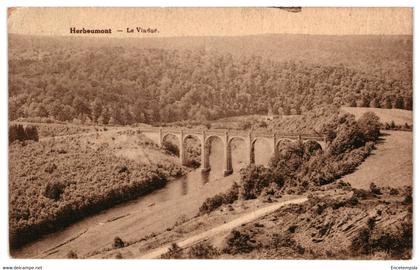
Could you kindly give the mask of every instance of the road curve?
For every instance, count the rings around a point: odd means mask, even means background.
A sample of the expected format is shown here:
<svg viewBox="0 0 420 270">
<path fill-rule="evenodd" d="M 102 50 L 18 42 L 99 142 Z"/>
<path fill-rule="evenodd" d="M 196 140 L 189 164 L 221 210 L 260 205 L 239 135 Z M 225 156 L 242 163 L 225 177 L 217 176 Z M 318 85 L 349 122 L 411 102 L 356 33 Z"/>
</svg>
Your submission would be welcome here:
<svg viewBox="0 0 420 270">
<path fill-rule="evenodd" d="M 272 212 L 286 205 L 293 204 L 300 204 L 306 202 L 308 199 L 305 197 L 295 199 L 273 204 L 269 206 L 262 208 L 238 218 L 209 230 L 187 238 L 177 243 L 180 248 L 185 248 L 194 244 L 202 240 L 213 236 L 219 233 L 231 230 L 234 228 L 246 223 L 248 223 Z M 142 259 L 152 259 L 159 258 L 160 256 L 168 251 L 169 245 L 167 245 L 156 249 L 140 257 Z"/>
</svg>

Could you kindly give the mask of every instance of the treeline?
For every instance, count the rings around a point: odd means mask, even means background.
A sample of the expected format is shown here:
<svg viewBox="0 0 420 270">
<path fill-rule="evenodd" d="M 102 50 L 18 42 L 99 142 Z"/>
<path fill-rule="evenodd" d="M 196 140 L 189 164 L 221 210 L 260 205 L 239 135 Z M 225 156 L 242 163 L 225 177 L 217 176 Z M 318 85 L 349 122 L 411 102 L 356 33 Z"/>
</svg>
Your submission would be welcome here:
<svg viewBox="0 0 420 270">
<path fill-rule="evenodd" d="M 201 121 L 246 114 L 265 114 L 269 112 L 282 115 L 299 114 L 327 104 L 367 107 L 412 109 L 412 68 L 405 56 L 393 56 L 398 66 L 390 68 L 386 59 L 378 59 L 373 68 L 360 69 L 340 63 L 318 64 L 301 61 L 278 61 L 254 55 L 247 56 L 202 49 L 151 49 L 112 45 L 97 47 L 80 47 L 59 45 L 49 46 L 45 44 L 19 47 L 19 42 L 14 43 L 9 52 L 9 116 L 11 120 L 20 118 L 37 117 L 78 123 L 119 124 L 170 122 L 188 119 Z"/>
<path fill-rule="evenodd" d="M 15 141 L 23 141 L 30 140 L 37 141 L 39 140 L 38 131 L 36 127 L 34 126 L 29 126 L 23 127 L 22 125 L 18 124 L 16 125 L 10 125 L 9 128 L 9 132 L 8 136 L 9 140 L 9 144 Z"/>
</svg>

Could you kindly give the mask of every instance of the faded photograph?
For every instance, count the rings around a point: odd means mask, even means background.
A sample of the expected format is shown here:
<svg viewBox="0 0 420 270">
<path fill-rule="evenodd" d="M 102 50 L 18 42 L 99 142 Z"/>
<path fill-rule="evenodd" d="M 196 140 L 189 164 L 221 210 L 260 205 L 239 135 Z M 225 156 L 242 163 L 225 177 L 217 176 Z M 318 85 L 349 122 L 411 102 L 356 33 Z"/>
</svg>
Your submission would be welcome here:
<svg viewBox="0 0 420 270">
<path fill-rule="evenodd" d="M 11 258 L 65 259 L 309 259 L 390 260 L 411 259 L 413 246 L 412 152 L 413 138 L 413 43 L 412 8 L 322 8 L 300 7 L 274 8 L 32 8 L 8 9 L 9 250 Z"/>
</svg>

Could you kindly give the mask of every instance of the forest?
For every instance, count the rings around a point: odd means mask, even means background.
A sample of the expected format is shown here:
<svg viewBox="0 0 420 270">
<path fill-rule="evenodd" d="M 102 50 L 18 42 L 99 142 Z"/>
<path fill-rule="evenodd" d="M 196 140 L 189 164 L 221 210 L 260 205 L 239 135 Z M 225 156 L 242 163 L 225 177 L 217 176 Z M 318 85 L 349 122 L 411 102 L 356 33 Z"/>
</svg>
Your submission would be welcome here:
<svg viewBox="0 0 420 270">
<path fill-rule="evenodd" d="M 16 134 L 15 139 L 9 146 L 9 227 L 10 245 L 12 249 L 34 240 L 47 233 L 53 232 L 66 226 L 82 218 L 111 207 L 119 203 L 127 201 L 149 193 L 165 186 L 168 181 L 185 173 L 184 169 L 179 165 L 167 160 L 158 160 L 151 164 L 134 161 L 127 158 L 115 155 L 115 151 L 107 144 L 101 144 L 97 149 L 88 143 L 83 143 L 81 135 L 77 137 L 67 137 L 60 140 L 42 140 L 37 142 L 19 134 L 27 134 L 29 130 L 31 135 L 36 128 L 32 126 L 24 127 L 17 125 L 9 127 L 11 134 Z M 150 152 L 157 150 L 156 146 L 143 136 L 138 135 L 137 147 L 144 147 Z"/>
<path fill-rule="evenodd" d="M 373 36 L 361 37 L 355 36 L 333 37 L 294 35 L 270 35 L 224 38 L 168 38 L 141 40 L 135 39 L 101 39 L 53 37 L 41 37 L 9 35 L 9 120 L 25 118 L 49 119 L 53 121 L 92 124 L 124 125 L 136 123 L 149 123 L 153 124 L 186 120 L 204 121 L 239 115 L 260 114 L 298 115 L 329 104 L 366 107 L 412 109 L 412 58 L 411 36 Z"/>
</svg>

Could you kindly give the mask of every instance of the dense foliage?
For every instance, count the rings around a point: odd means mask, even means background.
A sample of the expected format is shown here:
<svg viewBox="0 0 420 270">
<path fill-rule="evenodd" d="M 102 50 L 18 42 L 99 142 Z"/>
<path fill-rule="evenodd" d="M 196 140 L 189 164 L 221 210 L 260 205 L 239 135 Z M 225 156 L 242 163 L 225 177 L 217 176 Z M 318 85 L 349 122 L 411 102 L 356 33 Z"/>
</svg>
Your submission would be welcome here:
<svg viewBox="0 0 420 270">
<path fill-rule="evenodd" d="M 18 141 L 11 144 L 9 150 L 9 195 L 9 228 L 11 248 L 15 248 L 44 234 L 65 226 L 85 216 L 148 193 L 164 186 L 170 177 L 179 176 L 182 170 L 177 164 L 162 160 L 158 163 L 149 165 L 141 164 L 125 158 L 115 156 L 111 149 L 104 144 L 97 147 L 82 144 L 79 138 L 72 137 L 60 140 L 46 140 L 38 142 L 27 141 L 23 143 Z"/>
<path fill-rule="evenodd" d="M 21 141 L 30 140 L 37 141 L 39 140 L 38 131 L 36 127 L 31 125 L 24 127 L 23 126 L 18 124 L 19 125 L 10 125 L 9 128 L 9 134 L 8 132 L 9 140 L 9 144 L 17 140 L 17 141 Z"/>
<path fill-rule="evenodd" d="M 195 47 L 193 40 L 190 46 L 180 46 L 175 40 L 173 46 L 163 45 L 159 40 L 143 42 L 128 40 L 102 42 L 97 40 L 88 40 L 61 38 L 35 38 L 11 35 L 9 41 L 9 118 L 41 117 L 64 121 L 106 124 L 129 124 L 137 122 L 169 122 L 188 119 L 203 120 L 246 114 L 265 114 L 271 112 L 284 115 L 297 114 L 328 104 L 356 106 L 412 109 L 412 92 L 411 39 L 407 37 L 342 37 L 350 46 L 343 46 L 339 37 L 331 38 L 329 43 L 324 42 L 329 38 L 282 36 L 264 36 L 251 41 L 267 45 L 267 50 L 252 49 L 246 45 L 241 48 L 247 38 L 239 39 L 232 43 L 219 40 Z M 209 43 L 220 49 L 224 43 L 228 49 L 215 50 L 206 48 Z M 275 51 L 274 47 L 279 52 L 271 57 L 263 54 L 269 51 Z M 301 46 L 313 39 L 313 47 Z M 271 45 L 270 39 L 281 48 Z"/>
</svg>

